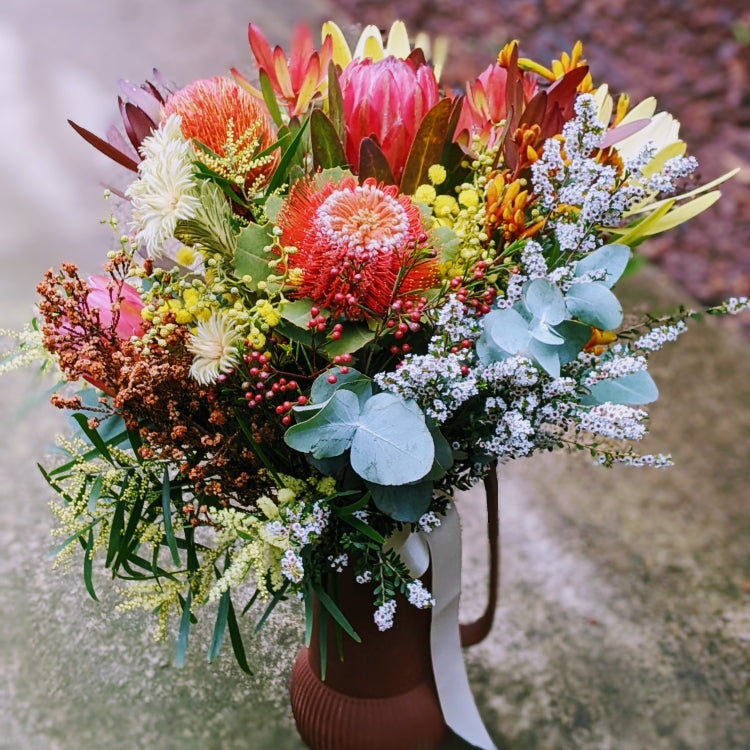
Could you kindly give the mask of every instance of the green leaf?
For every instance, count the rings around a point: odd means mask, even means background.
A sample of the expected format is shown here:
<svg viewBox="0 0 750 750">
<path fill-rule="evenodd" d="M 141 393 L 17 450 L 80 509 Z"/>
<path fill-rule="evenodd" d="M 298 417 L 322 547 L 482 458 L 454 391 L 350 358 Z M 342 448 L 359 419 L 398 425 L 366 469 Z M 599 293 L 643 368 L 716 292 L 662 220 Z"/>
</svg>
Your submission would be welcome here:
<svg viewBox="0 0 750 750">
<path fill-rule="evenodd" d="M 514 355 L 524 351 L 528 348 L 530 340 L 529 325 L 525 318 L 516 310 L 511 308 L 493 310 L 485 316 L 485 326 L 482 336 L 490 347 L 488 354 L 492 354 L 492 346 L 502 351 Z"/>
<path fill-rule="evenodd" d="M 372 331 L 365 325 L 353 323 L 344 323 L 341 332 L 340 338 L 328 340 L 322 349 L 326 356 L 331 359 L 338 355 L 357 352 L 372 341 L 375 337 L 375 331 Z"/>
<path fill-rule="evenodd" d="M 284 597 L 289 584 L 289 580 L 285 580 L 281 588 L 275 592 L 271 601 L 267 606 L 263 614 L 255 627 L 255 633 L 259 632 L 268 618 L 280 601 L 282 601 Z"/>
<path fill-rule="evenodd" d="M 90 527 L 87 541 L 84 552 L 83 569 L 83 575 L 85 586 L 92 599 L 98 602 L 98 598 L 95 592 L 92 580 L 92 570 L 94 542 L 93 528 Z"/>
<path fill-rule="evenodd" d="M 347 161 L 343 145 L 331 120 L 319 109 L 313 109 L 310 118 L 310 130 L 313 165 L 316 170 L 338 167 L 346 165 Z"/>
<path fill-rule="evenodd" d="M 325 609 L 342 629 L 345 632 L 357 643 L 361 643 L 361 639 L 334 601 L 322 588 L 318 588 L 316 592 L 321 603 Z"/>
<path fill-rule="evenodd" d="M 528 350 L 528 354 L 553 378 L 558 378 L 560 375 L 560 370 L 559 347 L 556 345 L 552 345 L 544 343 L 535 339 L 531 339 Z"/>
<path fill-rule="evenodd" d="M 360 410 L 359 401 L 355 393 L 345 389 L 339 389 L 331 397 L 322 409 L 313 417 L 289 428 L 284 435 L 284 442 L 295 450 L 305 453 L 311 453 L 315 459 L 339 455 L 349 448 L 357 427 Z"/>
<path fill-rule="evenodd" d="M 115 511 L 112 518 L 106 558 L 105 563 L 105 567 L 109 567 L 118 556 L 122 539 L 122 535 L 124 524 L 125 502 L 121 501 L 116 504 Z"/>
<path fill-rule="evenodd" d="M 357 427 L 351 440 L 351 465 L 355 472 L 364 479 L 378 484 L 389 485 L 407 484 L 423 478 L 431 470 L 435 455 L 434 443 L 426 424 L 424 415 L 416 404 L 391 393 L 384 392 L 375 395 L 367 401 L 361 413 Z"/>
<path fill-rule="evenodd" d="M 305 587 L 304 605 L 305 611 L 305 633 L 304 640 L 305 646 L 309 648 L 311 643 L 314 617 L 314 608 L 312 590 L 312 586 L 308 583 Z"/>
<path fill-rule="evenodd" d="M 170 551 L 173 562 L 176 566 L 180 564 L 180 559 L 172 526 L 171 511 L 170 483 L 168 469 L 165 467 L 162 480 L 162 489 L 161 493 L 162 511 L 164 522 L 164 532 L 168 547 Z"/>
<path fill-rule="evenodd" d="M 283 120 L 279 106 L 269 77 L 265 70 L 259 69 L 259 81 L 264 101 L 273 121 L 278 129 L 283 125 Z"/>
<path fill-rule="evenodd" d="M 581 277 L 587 274 L 602 271 L 606 272 L 606 276 L 600 282 L 611 289 L 621 277 L 627 266 L 631 253 L 630 248 L 623 244 L 610 244 L 601 247 L 587 255 L 576 264 L 574 277 Z"/>
<path fill-rule="evenodd" d="M 342 388 L 353 392 L 360 398 L 360 405 L 364 406 L 365 401 L 372 396 L 372 382 L 370 378 L 351 367 L 346 373 L 342 373 L 340 367 L 333 367 L 316 378 L 311 388 L 310 397 L 314 404 L 321 404 L 326 401 L 337 391 Z M 328 381 L 330 376 L 337 378 L 333 384 Z"/>
<path fill-rule="evenodd" d="M 186 599 L 180 597 L 180 601 L 182 605 L 182 614 L 180 620 L 176 652 L 176 666 L 181 669 L 184 665 L 188 643 L 188 638 L 191 620 L 191 614 L 190 610 L 192 602 L 192 592 L 189 587 Z"/>
<path fill-rule="evenodd" d="M 349 515 L 341 517 L 344 522 L 356 529 L 369 538 L 377 544 L 382 546 L 386 542 L 385 538 L 365 522 L 354 516 Z"/>
<path fill-rule="evenodd" d="M 307 325 L 312 316 L 310 311 L 314 305 L 313 301 L 308 298 L 302 298 L 297 300 L 285 302 L 281 308 L 281 316 L 286 320 L 290 322 L 304 331 L 308 331 Z M 318 314 L 325 318 L 329 318 L 330 314 L 327 310 L 321 309 Z"/>
<path fill-rule="evenodd" d="M 230 598 L 228 603 L 227 624 L 229 629 L 231 642 L 235 658 L 240 668 L 246 673 L 252 675 L 253 673 L 248 664 L 242 639 L 234 608 Z"/>
<path fill-rule="evenodd" d="M 230 592 L 228 588 L 222 595 L 219 602 L 215 624 L 209 649 L 207 656 L 207 660 L 209 663 L 214 661 L 217 657 L 221 648 L 226 628 L 230 601 Z"/>
<path fill-rule="evenodd" d="M 549 325 L 555 325 L 566 318 L 566 309 L 564 296 L 557 286 L 544 279 L 534 279 L 524 286 L 523 299 L 526 306 L 535 318 Z"/>
<path fill-rule="evenodd" d="M 102 518 L 97 518 L 83 528 L 70 535 L 62 542 L 57 545 L 44 555 L 48 558 L 54 557 L 73 542 L 80 540 L 82 536 L 92 529 L 96 525 L 101 522 Z"/>
<path fill-rule="evenodd" d="M 116 465 L 110 453 L 106 444 L 96 430 L 88 426 L 88 418 L 82 413 L 79 412 L 72 415 L 73 419 L 77 422 L 81 429 L 88 439 L 91 444 L 96 448 L 99 454 L 108 462 L 114 466 Z"/>
<path fill-rule="evenodd" d="M 272 194 L 286 182 L 291 168 L 297 158 L 299 147 L 309 120 L 305 120 L 299 128 L 293 138 L 290 131 L 288 138 L 283 140 L 286 147 L 282 154 L 280 161 L 266 189 L 267 194 Z"/>
<path fill-rule="evenodd" d="M 241 231 L 237 239 L 237 244 L 234 257 L 234 266 L 236 275 L 240 279 L 246 276 L 250 276 L 251 280 L 246 286 L 252 291 L 257 291 L 259 282 L 266 282 L 271 270 L 268 264 L 270 260 L 276 260 L 277 256 L 267 250 L 272 242 L 272 224 L 262 225 L 250 224 Z"/>
<path fill-rule="evenodd" d="M 415 136 L 407 158 L 400 184 L 400 190 L 403 194 L 410 195 L 414 194 L 419 185 L 428 182 L 428 171 L 431 166 L 440 162 L 443 153 L 443 149 L 449 136 L 448 127 L 453 103 L 448 99 L 442 99 L 426 113 Z"/>
<path fill-rule="evenodd" d="M 650 374 L 645 369 L 621 377 L 602 380 L 593 385 L 588 396 L 581 397 L 580 402 L 586 405 L 601 404 L 609 402 L 616 404 L 633 405 L 642 405 L 654 402 L 658 399 L 658 389 Z"/>
<path fill-rule="evenodd" d="M 622 308 L 616 296 L 602 282 L 590 282 L 592 283 L 573 284 L 565 297 L 566 305 L 570 315 L 582 322 L 605 331 L 615 330 L 622 322 L 623 316 Z"/>
<path fill-rule="evenodd" d="M 395 520 L 405 522 L 415 522 L 428 510 L 432 498 L 433 484 L 430 480 L 412 484 L 396 486 L 379 485 L 368 482 L 367 485 L 372 494 L 373 501 L 379 510 Z"/>
<path fill-rule="evenodd" d="M 343 142 L 345 135 L 345 125 L 342 94 L 340 85 L 338 72 L 335 63 L 331 60 L 328 67 L 328 114 L 340 142 Z"/>
<path fill-rule="evenodd" d="M 96 508 L 96 505 L 101 495 L 103 480 L 102 475 L 97 475 L 92 484 L 89 496 L 88 505 L 88 511 L 93 514 Z"/>
<path fill-rule="evenodd" d="M 591 327 L 587 325 L 570 320 L 566 320 L 556 326 L 555 331 L 563 337 L 564 341 L 557 349 L 557 353 L 561 364 L 567 364 L 575 359 L 589 340 L 591 336 Z"/>
</svg>

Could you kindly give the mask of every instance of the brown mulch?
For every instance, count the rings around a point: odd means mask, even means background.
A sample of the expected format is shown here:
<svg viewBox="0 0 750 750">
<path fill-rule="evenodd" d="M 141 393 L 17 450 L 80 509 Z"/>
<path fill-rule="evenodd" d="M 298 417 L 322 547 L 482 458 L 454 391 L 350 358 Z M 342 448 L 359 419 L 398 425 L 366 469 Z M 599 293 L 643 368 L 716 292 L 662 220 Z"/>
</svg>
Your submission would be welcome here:
<svg viewBox="0 0 750 750">
<path fill-rule="evenodd" d="M 441 82 L 452 88 L 461 88 L 493 61 L 501 45 L 512 39 L 519 39 L 522 54 L 546 64 L 581 39 L 595 83 L 607 82 L 612 93 L 628 92 L 633 103 L 651 95 L 681 122 L 681 135 L 700 162 L 699 179 L 703 183 L 737 166 L 742 172 L 722 188 L 723 198 L 708 211 L 678 229 L 644 243 L 641 251 L 704 304 L 713 303 L 730 296 L 750 295 L 750 10 L 745 0 L 502 0 L 379 0 L 331 0 L 340 10 L 339 23 L 372 24 L 387 30 L 394 19 L 404 19 L 411 34 L 420 31 L 448 37 L 450 54 Z"/>
</svg>

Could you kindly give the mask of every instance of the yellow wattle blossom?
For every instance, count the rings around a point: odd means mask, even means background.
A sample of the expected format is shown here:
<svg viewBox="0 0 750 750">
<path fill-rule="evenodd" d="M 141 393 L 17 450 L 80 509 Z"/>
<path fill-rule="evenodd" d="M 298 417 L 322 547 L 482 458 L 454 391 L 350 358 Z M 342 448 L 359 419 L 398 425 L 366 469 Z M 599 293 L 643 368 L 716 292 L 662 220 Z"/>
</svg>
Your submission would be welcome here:
<svg viewBox="0 0 750 750">
<path fill-rule="evenodd" d="M 435 216 L 439 219 L 449 219 L 458 212 L 459 208 L 458 203 L 454 197 L 446 195 L 440 195 L 435 199 L 433 210 Z"/>
<path fill-rule="evenodd" d="M 447 173 L 445 167 L 439 164 L 434 164 L 428 168 L 428 178 L 433 186 L 438 186 L 444 182 L 447 178 Z"/>
<path fill-rule="evenodd" d="M 422 184 L 416 190 L 413 197 L 415 202 L 424 204 L 429 206 L 433 204 L 437 196 L 435 189 L 432 185 Z"/>
<path fill-rule="evenodd" d="M 265 347 L 266 341 L 266 336 L 256 328 L 252 327 L 246 337 L 247 345 L 253 349 L 259 351 Z"/>
<path fill-rule="evenodd" d="M 480 197 L 477 191 L 473 189 L 462 189 L 458 196 L 458 203 L 465 208 L 475 208 L 479 205 Z"/>
<path fill-rule="evenodd" d="M 281 320 L 281 316 L 277 308 L 275 308 L 269 301 L 265 300 L 256 304 L 256 309 L 258 314 L 262 319 L 264 323 L 271 327 L 278 325 Z"/>
</svg>

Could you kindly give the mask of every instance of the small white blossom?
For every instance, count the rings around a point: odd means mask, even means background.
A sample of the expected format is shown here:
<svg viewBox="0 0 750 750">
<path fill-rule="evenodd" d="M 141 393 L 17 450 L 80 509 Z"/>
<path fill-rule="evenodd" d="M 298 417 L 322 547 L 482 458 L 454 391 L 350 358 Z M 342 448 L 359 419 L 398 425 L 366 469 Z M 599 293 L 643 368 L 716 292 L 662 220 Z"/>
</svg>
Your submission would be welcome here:
<svg viewBox="0 0 750 750">
<path fill-rule="evenodd" d="M 387 601 L 379 606 L 375 611 L 373 617 L 374 622 L 380 632 L 390 629 L 393 625 L 393 620 L 396 609 L 396 599 Z"/>
<path fill-rule="evenodd" d="M 419 609 L 426 609 L 435 606 L 435 601 L 430 592 L 426 589 L 421 581 L 416 579 L 406 585 L 408 602 Z"/>
</svg>

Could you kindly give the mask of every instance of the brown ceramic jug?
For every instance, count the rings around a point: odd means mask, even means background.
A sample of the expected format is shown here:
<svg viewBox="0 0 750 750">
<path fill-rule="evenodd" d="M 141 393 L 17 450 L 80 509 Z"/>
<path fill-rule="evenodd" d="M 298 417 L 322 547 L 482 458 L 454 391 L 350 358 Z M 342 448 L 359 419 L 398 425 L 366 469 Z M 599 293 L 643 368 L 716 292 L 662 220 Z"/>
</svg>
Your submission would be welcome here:
<svg viewBox="0 0 750 750">
<path fill-rule="evenodd" d="M 363 641 L 359 643 L 343 636 L 343 660 L 339 660 L 332 626 L 328 630 L 328 655 L 325 680 L 321 680 L 319 648 L 301 648 L 291 675 L 290 694 L 293 713 L 301 738 L 313 750 L 436 750 L 446 737 L 447 731 L 434 682 L 430 646 L 431 610 L 418 610 L 401 598 L 399 602 L 393 628 L 380 633 L 374 624 L 371 590 L 355 583 L 352 576 L 342 573 L 339 582 L 339 602 L 341 609 Z M 485 481 L 490 552 L 489 597 L 484 614 L 475 622 L 461 626 L 462 646 L 472 645 L 483 639 L 491 628 L 496 604 L 499 574 L 497 476 L 491 471 Z M 316 610 L 311 644 L 318 643 Z M 429 570 L 424 581 L 429 586 Z"/>
</svg>

